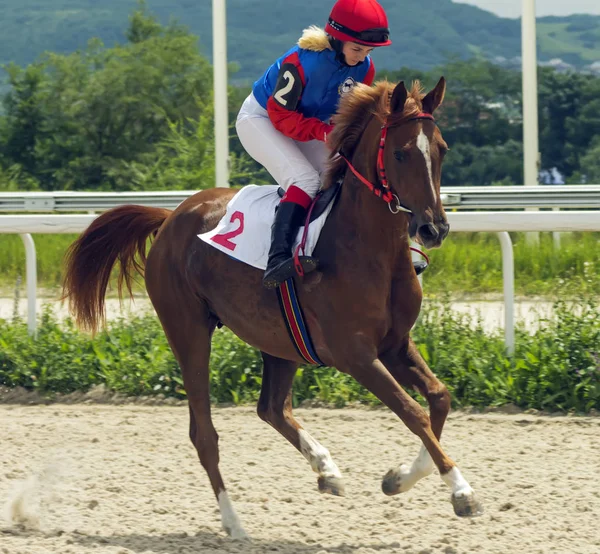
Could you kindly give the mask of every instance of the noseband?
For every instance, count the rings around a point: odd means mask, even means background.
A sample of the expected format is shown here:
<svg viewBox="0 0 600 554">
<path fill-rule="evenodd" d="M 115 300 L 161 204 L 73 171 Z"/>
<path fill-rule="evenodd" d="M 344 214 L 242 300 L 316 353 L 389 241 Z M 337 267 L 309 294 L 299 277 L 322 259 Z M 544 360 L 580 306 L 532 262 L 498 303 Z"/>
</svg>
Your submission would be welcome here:
<svg viewBox="0 0 600 554">
<path fill-rule="evenodd" d="M 377 159 L 377 169 L 379 176 L 379 183 L 375 185 L 369 181 L 355 169 L 351 162 L 344 156 L 340 153 L 339 155 L 345 160 L 349 168 L 359 181 L 366 185 L 376 196 L 381 198 L 387 203 L 390 210 L 394 215 L 401 212 L 412 214 L 411 210 L 403 206 L 398 196 L 392 190 L 390 186 L 386 175 L 384 161 L 384 152 L 387 134 L 389 127 L 386 120 L 381 128 L 381 136 Z M 433 115 L 422 112 L 415 116 L 402 122 L 400 125 L 416 120 L 430 120 L 435 122 Z"/>
</svg>

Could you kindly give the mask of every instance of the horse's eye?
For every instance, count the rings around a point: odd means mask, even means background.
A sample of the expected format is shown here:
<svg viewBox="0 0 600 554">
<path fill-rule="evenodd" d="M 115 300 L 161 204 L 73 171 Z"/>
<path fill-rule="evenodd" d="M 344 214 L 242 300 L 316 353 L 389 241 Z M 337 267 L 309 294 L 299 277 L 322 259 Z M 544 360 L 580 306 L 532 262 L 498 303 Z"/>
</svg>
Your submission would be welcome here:
<svg viewBox="0 0 600 554">
<path fill-rule="evenodd" d="M 394 150 L 394 157 L 400 162 L 402 162 L 404 159 L 404 152 L 400 150 L 396 150 L 395 152 Z"/>
</svg>

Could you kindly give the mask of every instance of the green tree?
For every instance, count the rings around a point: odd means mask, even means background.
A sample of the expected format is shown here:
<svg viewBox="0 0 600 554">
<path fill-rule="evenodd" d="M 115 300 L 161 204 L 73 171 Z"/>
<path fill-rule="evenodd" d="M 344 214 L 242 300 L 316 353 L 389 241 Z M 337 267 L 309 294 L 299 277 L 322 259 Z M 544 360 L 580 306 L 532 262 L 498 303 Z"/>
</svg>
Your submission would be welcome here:
<svg viewBox="0 0 600 554">
<path fill-rule="evenodd" d="M 135 44 L 143 42 L 152 38 L 160 37 L 162 33 L 162 26 L 153 15 L 148 12 L 147 8 L 147 4 L 145 0 L 138 0 L 138 8 L 129 18 L 130 23 L 126 33 L 126 37 L 129 43 Z"/>
<path fill-rule="evenodd" d="M 522 181 L 522 145 L 519 141 L 510 140 L 500 145 L 477 146 L 471 143 L 459 143 L 450 148 L 444 163 L 443 176 L 443 184 L 449 186 L 483 186 L 487 185 L 516 184 Z"/>
<path fill-rule="evenodd" d="M 32 64 L 23 70 L 13 64 L 6 68 L 12 90 L 4 99 L 4 107 L 8 116 L 2 119 L 1 135 L 2 139 L 2 157 L 5 163 L 9 161 L 29 169 L 35 164 L 35 154 L 36 138 L 42 130 L 44 119 L 41 107 L 38 101 L 40 87 L 45 78 L 43 67 L 39 64 Z"/>
<path fill-rule="evenodd" d="M 196 38 L 179 25 L 159 26 L 142 5 L 131 17 L 128 35 L 134 42 L 105 49 L 99 40 L 91 41 L 86 51 L 68 55 L 48 54 L 38 63 L 23 69 L 11 65 L 9 72 L 12 88 L 5 101 L 8 132 L 6 138 L 9 163 L 17 164 L 38 180 L 44 189 L 103 189 L 122 190 L 148 187 L 141 167 L 153 167 L 162 153 L 158 147 L 172 132 L 171 123 L 182 125 L 181 131 L 195 134 L 194 122 L 200 121 L 201 111 L 209 102 L 212 92 L 210 64 L 198 51 Z"/>
<path fill-rule="evenodd" d="M 593 141 L 591 146 L 581 158 L 581 166 L 580 171 L 582 176 L 580 181 L 596 184 L 600 183 L 600 135 L 597 135 Z"/>
<path fill-rule="evenodd" d="M 540 149 L 542 153 L 542 169 L 550 169 L 555 167 L 568 179 L 579 174 L 581 157 L 588 151 L 594 137 L 600 136 L 600 78 L 590 75 L 575 73 L 561 73 L 545 68 L 540 71 L 540 91 L 539 96 L 540 118 Z"/>
</svg>

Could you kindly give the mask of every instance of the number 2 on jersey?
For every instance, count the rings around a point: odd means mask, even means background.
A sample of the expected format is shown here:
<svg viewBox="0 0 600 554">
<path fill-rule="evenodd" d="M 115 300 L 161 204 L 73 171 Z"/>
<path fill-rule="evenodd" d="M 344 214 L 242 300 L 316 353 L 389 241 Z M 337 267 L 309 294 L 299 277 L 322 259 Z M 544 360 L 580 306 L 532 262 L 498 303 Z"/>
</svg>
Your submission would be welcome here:
<svg viewBox="0 0 600 554">
<path fill-rule="evenodd" d="M 288 70 L 283 73 L 282 78 L 287 81 L 286 85 L 274 94 L 274 98 L 283 106 L 287 106 L 288 101 L 285 97 L 293 88 L 295 83 L 295 79 L 292 73 Z"/>
</svg>

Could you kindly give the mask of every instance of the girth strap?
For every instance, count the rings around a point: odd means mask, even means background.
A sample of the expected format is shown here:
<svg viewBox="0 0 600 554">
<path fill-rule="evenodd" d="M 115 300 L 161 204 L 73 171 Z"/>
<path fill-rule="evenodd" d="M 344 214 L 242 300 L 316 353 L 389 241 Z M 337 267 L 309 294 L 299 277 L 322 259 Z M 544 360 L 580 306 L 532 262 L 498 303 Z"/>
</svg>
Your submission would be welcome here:
<svg viewBox="0 0 600 554">
<path fill-rule="evenodd" d="M 298 299 L 295 288 L 294 279 L 290 278 L 281 284 L 277 289 L 277 293 L 284 320 L 293 344 L 301 357 L 309 364 L 320 366 L 325 366 L 317 355 L 312 343 L 308 329 L 305 323 L 303 315 Z"/>
</svg>

